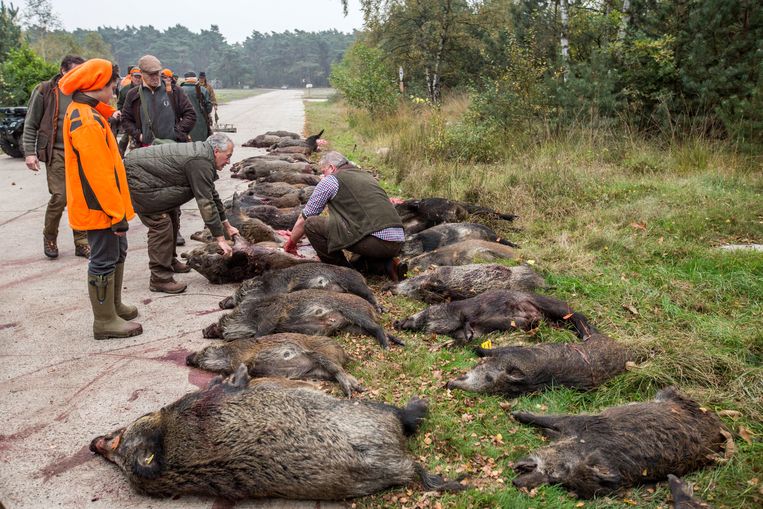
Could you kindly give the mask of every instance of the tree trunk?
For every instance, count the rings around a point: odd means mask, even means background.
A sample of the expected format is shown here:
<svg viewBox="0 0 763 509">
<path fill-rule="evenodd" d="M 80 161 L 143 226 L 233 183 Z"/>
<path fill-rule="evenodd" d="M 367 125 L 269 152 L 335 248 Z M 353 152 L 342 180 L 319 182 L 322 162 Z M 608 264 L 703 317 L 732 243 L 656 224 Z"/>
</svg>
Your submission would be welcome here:
<svg viewBox="0 0 763 509">
<path fill-rule="evenodd" d="M 618 33 L 617 41 L 622 42 L 625 38 L 626 32 L 628 28 L 630 22 L 631 14 L 631 4 L 630 0 L 623 0 L 622 17 Z"/>
<path fill-rule="evenodd" d="M 560 0 L 561 35 L 560 45 L 561 43 L 561 54 L 563 66 L 563 79 L 566 83 L 569 75 L 569 38 L 568 40 L 569 28 L 568 0 Z"/>
<path fill-rule="evenodd" d="M 441 98 L 440 87 L 440 79 L 439 70 L 445 45 L 448 37 L 451 23 L 452 4 L 451 0 L 447 0 L 444 4 L 440 35 L 438 42 L 438 46 L 434 62 L 434 68 L 432 74 L 430 93 L 430 99 L 433 104 L 438 104 Z"/>
</svg>

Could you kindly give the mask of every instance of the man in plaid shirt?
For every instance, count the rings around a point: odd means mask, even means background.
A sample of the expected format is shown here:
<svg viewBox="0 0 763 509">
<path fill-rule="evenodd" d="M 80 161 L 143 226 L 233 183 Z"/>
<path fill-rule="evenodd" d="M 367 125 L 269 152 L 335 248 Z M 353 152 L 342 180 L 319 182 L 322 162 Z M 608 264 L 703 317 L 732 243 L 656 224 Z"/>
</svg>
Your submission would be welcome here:
<svg viewBox="0 0 763 509">
<path fill-rule="evenodd" d="M 291 237 L 284 247 L 287 252 L 296 254 L 296 245 L 305 233 L 322 262 L 351 267 L 342 251 L 344 249 L 368 259 L 383 263 L 387 274 L 394 282 L 404 277 L 404 268 L 396 257 L 403 246 L 404 232 L 400 218 L 385 192 L 371 175 L 350 163 L 347 158 L 338 152 L 331 151 L 325 154 L 320 161 L 320 167 L 324 177 L 317 186 L 291 231 Z M 326 206 L 330 213 L 328 218 L 319 216 Z"/>
</svg>

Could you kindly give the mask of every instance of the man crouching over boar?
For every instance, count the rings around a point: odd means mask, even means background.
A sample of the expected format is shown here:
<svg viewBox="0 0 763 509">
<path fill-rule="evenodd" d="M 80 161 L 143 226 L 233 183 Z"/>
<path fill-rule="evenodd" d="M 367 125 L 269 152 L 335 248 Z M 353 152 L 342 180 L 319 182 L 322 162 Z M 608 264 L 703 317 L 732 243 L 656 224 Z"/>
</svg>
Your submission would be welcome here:
<svg viewBox="0 0 763 509">
<path fill-rule="evenodd" d="M 231 238 L 240 232 L 227 221 L 222 203 L 213 183 L 218 179 L 218 171 L 223 169 L 230 161 L 234 146 L 232 140 L 223 133 L 215 133 L 203 142 L 153 145 L 131 151 L 125 158 L 127 178 L 139 218 L 148 229 L 148 252 L 151 275 L 149 286 L 150 291 L 175 294 L 184 292 L 188 285 L 174 281 L 173 274 L 190 272 L 190 267 L 178 260 L 175 248 L 179 225 L 177 208 L 194 197 L 203 219 L 225 256 L 229 256 L 233 251 L 224 238 L 226 232 Z"/>
<path fill-rule="evenodd" d="M 88 269 L 88 290 L 94 317 L 93 330 L 95 339 L 122 338 L 142 334 L 142 325 L 129 321 L 138 315 L 138 308 L 121 303 L 121 291 L 127 247 L 126 233 L 129 227 L 128 221 L 135 215 L 131 201 L 124 169 L 116 141 L 107 121 L 117 111 L 108 104 L 114 94 L 113 88 L 119 76 L 117 67 L 106 59 L 91 59 L 68 72 L 59 82 L 61 93 L 72 96 L 63 121 L 63 133 L 67 198 L 69 223 L 73 229 L 86 231 L 91 251 Z"/>
</svg>

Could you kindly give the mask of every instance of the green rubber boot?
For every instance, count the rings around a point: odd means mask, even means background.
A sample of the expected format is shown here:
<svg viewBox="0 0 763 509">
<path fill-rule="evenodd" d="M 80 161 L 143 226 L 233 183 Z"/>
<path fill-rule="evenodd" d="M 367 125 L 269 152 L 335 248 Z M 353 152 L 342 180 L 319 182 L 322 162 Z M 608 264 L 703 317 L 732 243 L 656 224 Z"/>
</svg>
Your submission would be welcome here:
<svg viewBox="0 0 763 509">
<path fill-rule="evenodd" d="M 122 287 L 124 271 L 124 263 L 118 263 L 114 273 L 114 304 L 117 315 L 125 320 L 132 320 L 138 316 L 138 310 L 136 306 L 122 303 L 121 298 Z"/>
<path fill-rule="evenodd" d="M 112 338 L 124 338 L 138 335 L 143 332 L 141 324 L 126 321 L 117 315 L 114 305 L 115 273 L 105 275 L 98 275 L 88 274 L 88 290 L 94 317 L 93 328 L 94 338 L 98 340 Z"/>
</svg>

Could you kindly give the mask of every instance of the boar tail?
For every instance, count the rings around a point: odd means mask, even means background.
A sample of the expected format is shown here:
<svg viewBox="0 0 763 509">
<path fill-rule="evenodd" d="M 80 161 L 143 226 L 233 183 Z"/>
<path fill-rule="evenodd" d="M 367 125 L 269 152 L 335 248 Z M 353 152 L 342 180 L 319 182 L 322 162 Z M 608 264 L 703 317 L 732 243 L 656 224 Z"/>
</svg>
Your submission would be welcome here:
<svg viewBox="0 0 763 509">
<path fill-rule="evenodd" d="M 447 480 L 438 475 L 429 473 L 424 467 L 417 463 L 415 465 L 415 469 L 427 491 L 454 492 L 459 492 L 468 488 L 459 482 L 463 477 L 456 480 Z"/>
<path fill-rule="evenodd" d="M 421 424 L 428 413 L 428 403 L 424 400 L 414 396 L 404 408 L 398 410 L 397 415 L 403 426 L 405 436 L 410 436 L 416 433 Z"/>
</svg>

